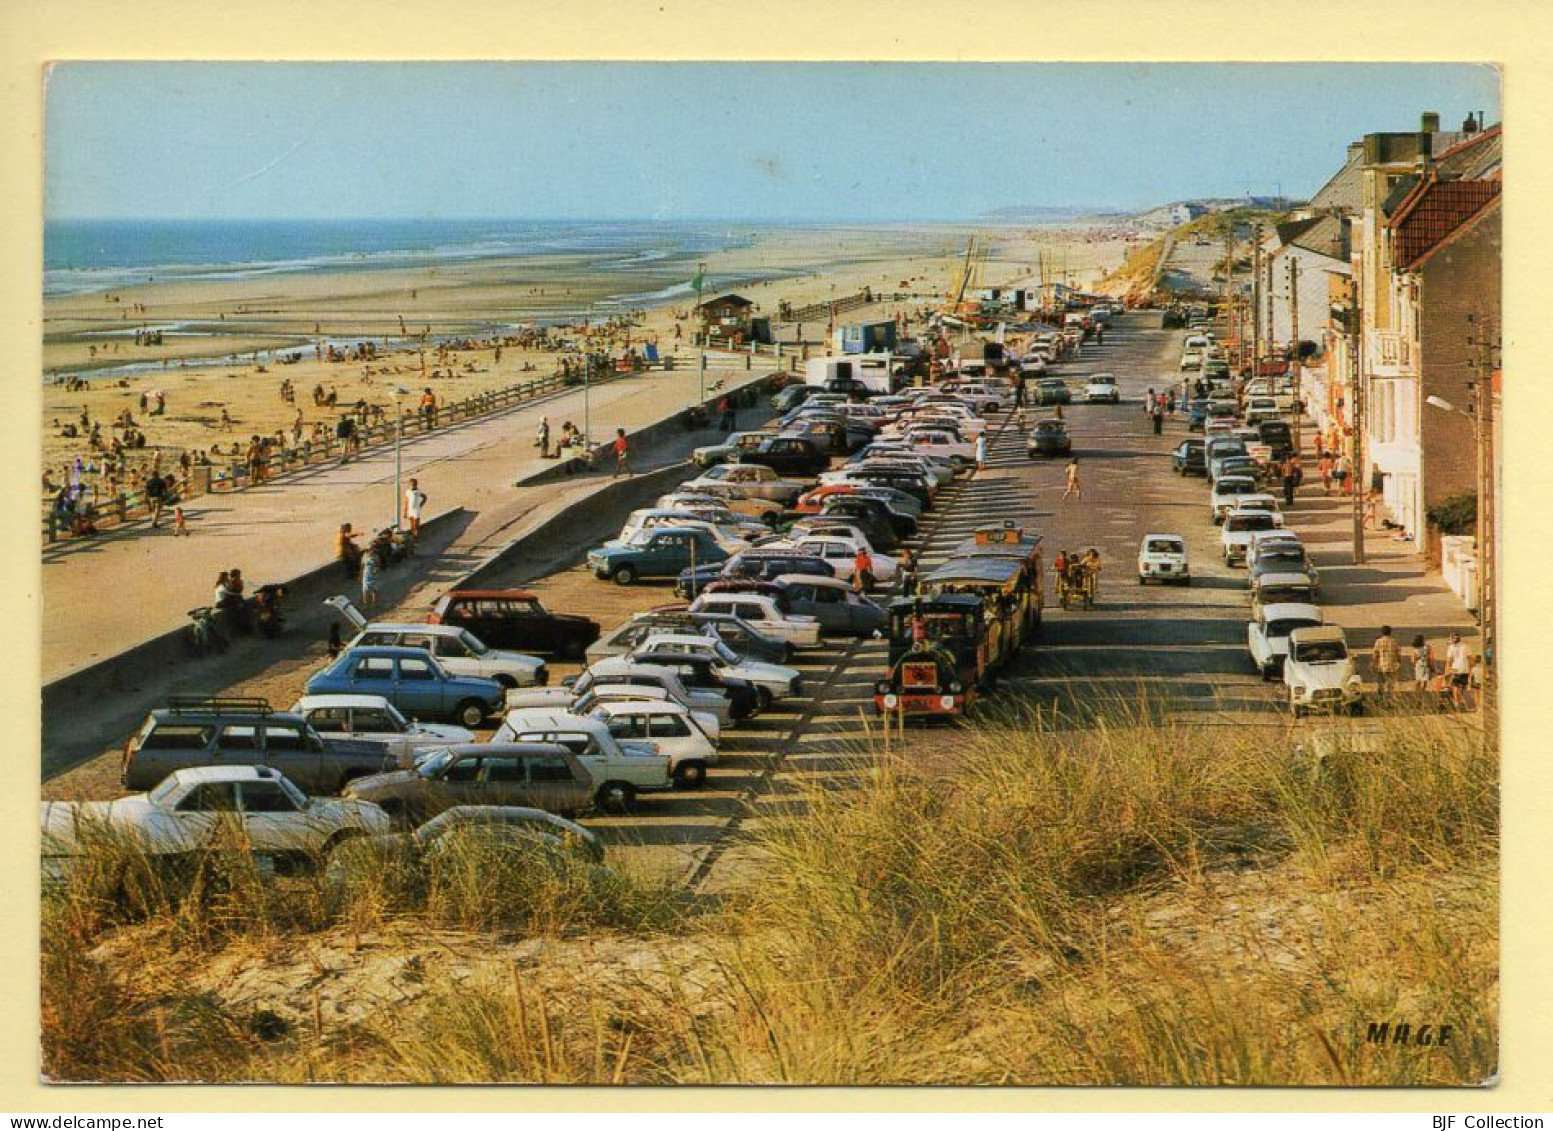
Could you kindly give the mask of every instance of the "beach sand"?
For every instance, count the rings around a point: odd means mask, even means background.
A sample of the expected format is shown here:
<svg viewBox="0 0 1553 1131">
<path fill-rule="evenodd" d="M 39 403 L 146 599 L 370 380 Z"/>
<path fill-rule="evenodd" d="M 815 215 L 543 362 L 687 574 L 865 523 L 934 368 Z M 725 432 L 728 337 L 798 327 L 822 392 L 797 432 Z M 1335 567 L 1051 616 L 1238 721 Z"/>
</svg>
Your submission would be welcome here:
<svg viewBox="0 0 1553 1131">
<path fill-rule="evenodd" d="M 148 467 L 158 451 L 169 470 L 182 452 L 220 445 L 227 451 L 251 436 L 289 430 L 298 412 L 309 429 L 318 420 L 332 426 L 340 411 L 314 407 L 310 391 L 317 385 L 336 390 L 342 407 L 361 400 L 390 409 L 395 385 L 411 390 L 408 407 L 427 385 L 446 401 L 529 379 L 556 366 L 558 352 L 492 347 L 452 350 L 443 365 L 455 375 L 424 378 L 420 344 L 412 335 L 474 335 L 476 327 L 586 317 L 590 304 L 603 304 L 608 283 L 588 274 L 579 256 L 476 261 L 397 269 L 264 276 L 218 281 L 149 282 L 107 294 L 53 296 L 45 302 L 44 373 L 89 364 L 150 364 L 153 368 L 133 374 L 89 377 L 86 390 L 72 391 L 46 380 L 43 397 L 43 467 L 57 478 L 77 455 L 93 461 L 85 440 L 60 434 L 83 416 L 107 425 L 127 408 L 149 445 L 131 455 L 130 467 Z M 988 247 L 980 281 L 987 286 L 1035 282 L 1039 256 L 1069 273 L 1072 282 L 1085 287 L 1122 261 L 1129 244 L 1115 234 L 1078 229 L 988 228 L 964 225 L 795 228 L 760 231 L 751 244 L 704 256 L 708 277 L 734 279 L 781 272 L 781 278 L 717 287 L 706 295 L 737 291 L 773 317 L 781 300 L 797 306 L 855 293 L 865 287 L 893 293 L 905 281 L 913 292 L 946 292 L 962 265 L 967 236 Z M 687 314 L 695 299 L 688 294 L 647 310 L 630 334 L 632 343 L 656 340 L 664 351 L 692 355 L 690 321 L 674 343 L 675 317 Z M 316 360 L 313 344 L 370 340 L 390 352 L 371 362 L 331 362 Z M 191 325 L 197 336 L 164 335 L 161 345 L 137 346 L 134 329 Z M 297 349 L 303 360 L 289 365 L 265 362 L 265 373 L 251 359 L 254 350 Z M 141 393 L 166 394 L 166 415 L 147 417 L 138 409 Z M 205 365 L 204 359 L 249 355 L 241 365 Z M 297 391 L 295 405 L 282 400 L 280 384 L 289 378 Z M 434 342 L 426 351 L 425 372 L 438 365 Z M 601 344 L 623 347 L 624 335 L 608 335 Z M 218 429 L 224 408 L 233 422 L 230 432 Z M 610 309 L 594 305 L 597 325 Z M 893 307 L 876 308 L 869 313 L 889 317 Z"/>
</svg>

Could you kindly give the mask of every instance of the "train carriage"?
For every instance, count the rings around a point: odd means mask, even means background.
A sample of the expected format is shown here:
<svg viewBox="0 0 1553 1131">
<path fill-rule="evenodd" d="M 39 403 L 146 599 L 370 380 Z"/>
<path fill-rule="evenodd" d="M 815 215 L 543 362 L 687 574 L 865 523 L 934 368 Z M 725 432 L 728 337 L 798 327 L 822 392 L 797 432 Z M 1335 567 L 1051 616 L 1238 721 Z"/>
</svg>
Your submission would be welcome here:
<svg viewBox="0 0 1553 1131">
<path fill-rule="evenodd" d="M 958 545 L 952 553 L 952 559 L 977 558 L 1000 558 L 1022 561 L 1025 573 L 1018 586 L 1022 608 L 1022 640 L 1028 640 L 1041 623 L 1044 598 L 1042 571 L 1042 540 L 1039 534 L 1028 533 L 1011 521 L 1000 524 L 978 528 L 971 537 Z"/>
<path fill-rule="evenodd" d="M 1034 584 L 1022 560 L 999 557 L 953 558 L 923 576 L 920 582 L 921 591 L 931 596 L 970 595 L 981 599 L 984 605 L 983 614 L 987 623 L 991 669 L 1010 661 L 1024 641 L 1030 624 L 1029 616 Z"/>
</svg>

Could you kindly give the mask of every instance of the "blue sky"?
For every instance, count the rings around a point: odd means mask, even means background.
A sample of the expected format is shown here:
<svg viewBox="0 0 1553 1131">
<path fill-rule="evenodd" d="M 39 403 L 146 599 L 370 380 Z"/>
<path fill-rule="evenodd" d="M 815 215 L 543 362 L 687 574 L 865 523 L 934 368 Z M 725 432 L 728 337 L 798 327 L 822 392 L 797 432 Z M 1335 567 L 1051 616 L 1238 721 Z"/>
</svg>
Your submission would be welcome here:
<svg viewBox="0 0 1553 1131">
<path fill-rule="evenodd" d="M 972 218 L 998 207 L 1026 205 L 1142 207 L 1185 197 L 1312 192 L 1339 166 L 1346 143 L 1369 131 L 1417 129 L 1419 111 L 1436 110 L 1449 130 L 1473 109 L 1499 119 L 1498 75 L 1489 67 L 1460 65 L 964 64 L 370 64 L 72 63 L 55 66 L 48 80 L 46 150 L 48 217 L 287 218 L 435 217 L 899 220 Z"/>
</svg>

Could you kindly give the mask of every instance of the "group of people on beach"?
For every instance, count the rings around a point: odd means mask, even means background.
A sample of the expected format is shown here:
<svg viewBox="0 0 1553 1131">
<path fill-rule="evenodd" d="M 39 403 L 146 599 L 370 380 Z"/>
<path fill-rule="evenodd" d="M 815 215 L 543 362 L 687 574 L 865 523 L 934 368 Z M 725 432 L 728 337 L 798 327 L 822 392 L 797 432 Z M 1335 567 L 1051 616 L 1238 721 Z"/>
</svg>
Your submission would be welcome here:
<svg viewBox="0 0 1553 1131">
<path fill-rule="evenodd" d="M 1399 645 L 1390 625 L 1384 625 L 1371 649 L 1370 665 L 1377 684 L 1377 692 L 1382 699 L 1389 699 L 1406 690 L 1426 699 L 1433 698 L 1440 709 L 1467 710 L 1475 705 L 1474 696 L 1481 694 L 1483 661 L 1463 639 L 1460 632 L 1452 632 L 1442 655 L 1437 655 L 1422 633 L 1415 634 L 1406 653 Z"/>
</svg>

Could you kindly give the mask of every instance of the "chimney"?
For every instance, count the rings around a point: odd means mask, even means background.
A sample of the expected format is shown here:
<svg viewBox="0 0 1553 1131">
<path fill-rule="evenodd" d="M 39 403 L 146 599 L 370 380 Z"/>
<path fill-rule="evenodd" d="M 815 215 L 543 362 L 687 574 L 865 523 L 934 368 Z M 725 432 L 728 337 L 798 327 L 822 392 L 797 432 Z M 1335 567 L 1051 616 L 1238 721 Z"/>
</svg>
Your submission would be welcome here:
<svg viewBox="0 0 1553 1131">
<path fill-rule="evenodd" d="M 1462 123 L 1461 132 L 1465 135 L 1470 136 L 1476 133 L 1479 127 L 1477 122 L 1473 114 L 1469 113 Z"/>
<path fill-rule="evenodd" d="M 1424 112 L 1421 117 L 1421 124 L 1420 131 L 1428 134 L 1438 133 L 1440 128 L 1440 115 L 1436 112 Z"/>
</svg>

